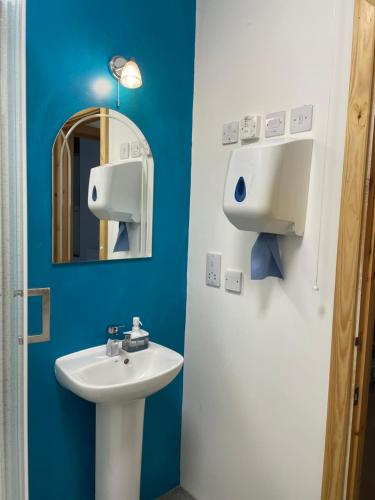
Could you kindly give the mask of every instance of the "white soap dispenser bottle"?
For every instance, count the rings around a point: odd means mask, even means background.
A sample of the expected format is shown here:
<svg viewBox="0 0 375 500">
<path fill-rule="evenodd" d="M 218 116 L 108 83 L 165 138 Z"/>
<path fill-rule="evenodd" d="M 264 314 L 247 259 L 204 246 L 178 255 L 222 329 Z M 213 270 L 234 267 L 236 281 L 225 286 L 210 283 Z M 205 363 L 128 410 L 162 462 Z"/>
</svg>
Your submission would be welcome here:
<svg viewBox="0 0 375 500">
<path fill-rule="evenodd" d="M 139 327 L 142 326 L 142 322 L 140 321 L 140 317 L 135 316 L 133 319 L 133 324 L 131 334 L 131 338 L 128 347 L 127 352 L 136 352 L 147 348 L 149 344 L 149 333 Z"/>
<path fill-rule="evenodd" d="M 136 317 L 135 315 L 132 320 L 132 339 L 138 338 L 141 334 L 142 330 L 141 330 L 140 326 L 142 326 L 142 322 L 140 321 L 140 317 Z"/>
</svg>

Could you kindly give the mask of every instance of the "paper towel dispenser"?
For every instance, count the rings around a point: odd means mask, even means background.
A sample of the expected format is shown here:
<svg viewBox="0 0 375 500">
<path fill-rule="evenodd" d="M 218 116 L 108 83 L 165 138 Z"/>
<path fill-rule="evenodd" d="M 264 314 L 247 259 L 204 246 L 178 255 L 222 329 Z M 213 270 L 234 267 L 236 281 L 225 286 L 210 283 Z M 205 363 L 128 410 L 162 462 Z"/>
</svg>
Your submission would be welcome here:
<svg viewBox="0 0 375 500">
<path fill-rule="evenodd" d="M 88 206 L 92 213 L 100 220 L 108 220 L 125 222 L 130 223 L 141 223 L 142 177 L 143 164 L 141 159 L 139 160 L 132 160 L 99 166 L 91 169 L 88 191 Z"/>
<path fill-rule="evenodd" d="M 242 147 L 233 151 L 230 158 L 225 185 L 223 206 L 224 212 L 232 224 L 242 230 L 279 234 L 290 234 L 303 235 L 305 222 L 308 195 L 313 142 L 313 139 L 297 139 L 288 141 L 269 142 Z"/>
</svg>

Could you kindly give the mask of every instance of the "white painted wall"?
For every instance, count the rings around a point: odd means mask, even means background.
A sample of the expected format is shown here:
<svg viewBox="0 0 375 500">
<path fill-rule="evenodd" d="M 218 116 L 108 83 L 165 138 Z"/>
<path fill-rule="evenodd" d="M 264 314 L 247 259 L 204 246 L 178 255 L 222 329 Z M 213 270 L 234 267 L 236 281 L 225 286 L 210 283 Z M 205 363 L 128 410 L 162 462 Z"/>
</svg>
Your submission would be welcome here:
<svg viewBox="0 0 375 500">
<path fill-rule="evenodd" d="M 320 498 L 328 385 L 336 251 L 352 30 L 353 0 L 232 0 L 229 4 L 221 0 L 197 0 L 197 26 L 192 178 L 183 418 L 182 462 L 181 481 L 183 486 L 199 500 L 316 500 Z M 301 239 L 288 237 L 281 243 L 286 279 L 281 281 L 272 278 L 259 282 L 249 280 L 249 255 L 257 234 L 238 231 L 225 217 L 222 210 L 223 189 L 230 148 L 221 146 L 221 127 L 224 122 L 239 119 L 248 112 L 266 113 L 290 108 L 303 104 L 313 104 L 315 113 L 312 136 L 315 140 L 305 236 Z M 222 271 L 231 266 L 245 272 L 244 290 L 241 296 L 205 286 L 205 256 L 207 251 L 222 252 Z M 319 260 L 319 292 L 313 290 L 318 256 Z M 319 238 L 321 208 L 322 231 Z"/>
<path fill-rule="evenodd" d="M 127 143 L 129 147 L 129 157 L 126 161 L 132 161 L 131 146 L 132 142 L 139 142 L 141 150 L 141 156 L 143 164 L 143 183 L 141 201 L 141 224 L 127 224 L 127 228 L 129 240 L 129 251 L 125 251 L 113 252 L 118 237 L 119 225 L 118 221 L 108 221 L 108 260 L 144 257 L 150 257 L 152 254 L 152 228 L 153 206 L 153 187 L 154 165 L 153 157 L 146 139 L 140 129 L 129 119 L 125 116 L 120 114 L 122 121 L 120 122 L 115 119 L 109 120 L 109 132 L 108 159 L 109 163 L 113 163 L 121 161 L 121 143 Z M 115 117 L 119 115 L 118 111 L 109 110 L 109 115 Z"/>
</svg>

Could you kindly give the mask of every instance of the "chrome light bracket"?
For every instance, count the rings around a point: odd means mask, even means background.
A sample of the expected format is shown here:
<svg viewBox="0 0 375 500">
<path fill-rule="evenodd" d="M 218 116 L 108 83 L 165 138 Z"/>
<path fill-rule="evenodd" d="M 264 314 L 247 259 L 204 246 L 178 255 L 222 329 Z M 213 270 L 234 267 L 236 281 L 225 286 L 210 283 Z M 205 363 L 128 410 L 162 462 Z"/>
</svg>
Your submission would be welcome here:
<svg viewBox="0 0 375 500">
<path fill-rule="evenodd" d="M 109 69 L 113 77 L 117 79 L 118 80 L 120 80 L 122 70 L 127 61 L 124 57 L 120 55 L 117 55 L 112 57 L 108 64 Z"/>
<path fill-rule="evenodd" d="M 109 70 L 112 75 L 117 81 L 117 100 L 116 104 L 117 108 L 120 108 L 120 81 L 122 70 L 127 61 L 124 57 L 120 55 L 117 55 L 112 57 L 108 64 Z"/>
</svg>

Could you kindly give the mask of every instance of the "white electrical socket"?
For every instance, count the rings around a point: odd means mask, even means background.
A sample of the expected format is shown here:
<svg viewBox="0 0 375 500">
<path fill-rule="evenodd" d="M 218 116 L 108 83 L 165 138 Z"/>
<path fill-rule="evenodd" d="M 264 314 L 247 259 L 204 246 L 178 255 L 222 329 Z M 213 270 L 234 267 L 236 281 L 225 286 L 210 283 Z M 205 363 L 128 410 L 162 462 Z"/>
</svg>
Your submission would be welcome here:
<svg viewBox="0 0 375 500">
<path fill-rule="evenodd" d="M 242 272 L 237 270 L 227 269 L 225 273 L 225 290 L 237 293 L 241 293 L 242 287 Z"/>
<path fill-rule="evenodd" d="M 141 156 L 141 152 L 140 143 L 137 141 L 135 141 L 131 143 L 131 157 L 134 158 Z"/>
<path fill-rule="evenodd" d="M 129 143 L 121 143 L 120 148 L 120 159 L 128 159 L 129 157 Z"/>
<path fill-rule="evenodd" d="M 310 131 L 312 130 L 313 106 L 311 105 L 305 105 L 291 110 L 290 129 L 290 133 L 294 134 L 295 133 Z"/>
<path fill-rule="evenodd" d="M 272 113 L 266 115 L 265 122 L 265 136 L 266 138 L 284 135 L 285 131 L 285 124 L 286 114 L 284 110 L 280 112 Z"/>
<path fill-rule="evenodd" d="M 257 115 L 246 115 L 241 121 L 240 135 L 240 139 L 243 141 L 258 139 L 260 138 L 261 117 Z"/>
<path fill-rule="evenodd" d="M 221 283 L 221 254 L 215 253 L 207 253 L 206 260 L 206 285 L 216 287 L 220 287 Z"/>
<path fill-rule="evenodd" d="M 222 144 L 224 145 L 237 143 L 239 139 L 239 121 L 235 122 L 227 123 L 223 125 L 222 136 Z"/>
</svg>

